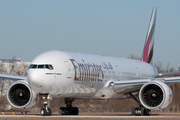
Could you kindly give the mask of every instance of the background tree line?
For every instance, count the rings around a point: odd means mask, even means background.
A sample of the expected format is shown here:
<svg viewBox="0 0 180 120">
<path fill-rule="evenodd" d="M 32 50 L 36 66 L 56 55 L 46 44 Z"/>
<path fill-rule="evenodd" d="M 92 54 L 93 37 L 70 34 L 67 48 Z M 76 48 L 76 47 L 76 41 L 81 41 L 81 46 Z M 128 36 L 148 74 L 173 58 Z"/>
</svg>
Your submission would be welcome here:
<svg viewBox="0 0 180 120">
<path fill-rule="evenodd" d="M 82 112 L 129 112 L 133 109 L 131 108 L 139 105 L 132 99 L 114 100 L 99 100 L 81 99 L 77 99 L 73 102 L 73 106 L 75 106 L 79 107 L 79 111 Z M 29 64 L 30 63 L 18 62 L 14 60 L 8 63 L 6 63 L 0 62 L 0 73 L 9 74 L 20 75 L 27 76 L 27 71 Z M 4 80 L 0 79 L 0 111 L 5 111 L 15 109 L 11 107 L 7 100 L 6 95 L 7 90 L 10 84 L 11 84 L 15 81 L 8 80 Z M 171 104 L 166 108 L 160 111 L 163 112 L 180 112 L 180 99 L 179 95 L 180 91 L 180 84 L 171 84 L 170 87 L 172 89 L 173 93 L 173 100 Z M 50 106 L 54 112 L 58 112 L 59 107 L 61 107 L 65 106 L 63 98 L 53 98 L 52 102 L 51 100 L 50 102 Z M 154 65 L 157 69 L 159 73 L 168 72 L 172 72 L 176 70 L 172 67 L 171 68 L 169 62 L 164 68 L 161 62 L 157 62 L 159 63 L 155 63 Z M 39 112 L 41 108 L 43 106 L 42 102 L 43 103 L 41 99 L 38 99 L 36 106 L 33 107 L 29 109 L 30 111 L 35 112 Z M 138 59 L 139 61 L 140 57 L 139 56 L 131 55 L 128 57 L 131 59 Z M 179 70 L 180 72 L 180 68 L 179 66 Z"/>
</svg>

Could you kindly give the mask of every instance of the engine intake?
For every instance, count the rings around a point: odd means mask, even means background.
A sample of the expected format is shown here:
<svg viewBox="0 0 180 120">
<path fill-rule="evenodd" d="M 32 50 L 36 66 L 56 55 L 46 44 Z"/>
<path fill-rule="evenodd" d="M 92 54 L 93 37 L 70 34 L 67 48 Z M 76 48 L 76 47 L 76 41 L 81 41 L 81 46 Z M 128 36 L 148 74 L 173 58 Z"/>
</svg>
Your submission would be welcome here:
<svg viewBox="0 0 180 120">
<path fill-rule="evenodd" d="M 145 107 L 149 109 L 162 109 L 166 107 L 171 103 L 172 99 L 172 92 L 170 88 L 164 83 L 160 81 L 155 80 L 155 81 L 148 82 L 148 83 L 142 86 L 139 93 L 139 97 L 141 104 Z"/>
<path fill-rule="evenodd" d="M 152 107 L 158 106 L 162 101 L 163 99 L 163 92 L 159 86 L 152 84 L 153 85 L 148 85 L 142 92 L 142 94 L 145 96 L 142 98 L 145 103 L 146 104 Z"/>
<path fill-rule="evenodd" d="M 8 89 L 7 93 L 7 97 L 8 101 L 13 107 L 18 108 L 27 108 L 31 107 L 36 104 L 36 93 L 31 89 L 26 81 L 19 81 L 15 82 L 12 84 L 11 85 Z"/>
</svg>

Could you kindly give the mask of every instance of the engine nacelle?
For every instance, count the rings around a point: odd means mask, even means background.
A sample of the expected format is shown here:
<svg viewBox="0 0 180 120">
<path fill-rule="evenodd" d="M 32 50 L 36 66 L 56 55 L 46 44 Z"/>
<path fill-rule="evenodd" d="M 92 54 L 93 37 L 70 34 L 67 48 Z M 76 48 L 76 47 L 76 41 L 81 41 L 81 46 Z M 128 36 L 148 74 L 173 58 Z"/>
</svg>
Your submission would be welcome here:
<svg viewBox="0 0 180 120">
<path fill-rule="evenodd" d="M 10 86 L 7 91 L 7 97 L 8 101 L 13 107 L 18 108 L 29 108 L 35 105 L 37 101 L 37 95 L 30 87 L 27 81 L 23 81 L 19 80 L 21 81 L 17 81 L 10 85 Z"/>
<path fill-rule="evenodd" d="M 172 90 L 164 83 L 160 81 L 156 80 L 152 81 L 151 81 L 146 84 L 143 85 L 140 90 L 139 94 L 139 98 L 142 105 L 148 109 L 151 109 L 158 110 L 162 109 L 166 107 L 171 103 L 173 95 L 172 94 Z"/>
</svg>

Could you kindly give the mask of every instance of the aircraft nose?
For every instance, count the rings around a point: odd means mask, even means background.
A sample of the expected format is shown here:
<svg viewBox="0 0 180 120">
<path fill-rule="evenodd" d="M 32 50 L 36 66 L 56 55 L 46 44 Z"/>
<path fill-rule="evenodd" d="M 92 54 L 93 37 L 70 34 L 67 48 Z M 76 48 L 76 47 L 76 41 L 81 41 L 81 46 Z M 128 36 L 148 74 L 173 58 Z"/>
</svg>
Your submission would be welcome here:
<svg viewBox="0 0 180 120">
<path fill-rule="evenodd" d="M 38 92 L 42 91 L 43 87 L 43 82 L 44 84 L 43 80 L 43 76 L 44 76 L 42 72 L 40 72 L 37 70 L 29 70 L 28 78 L 28 82 L 30 86 L 35 92 L 40 93 Z"/>
<path fill-rule="evenodd" d="M 31 88 L 37 93 L 52 93 L 55 88 L 54 85 L 56 83 L 54 83 L 56 79 L 56 76 L 55 78 L 52 76 L 48 76 L 46 75 L 46 71 L 40 70 L 29 70 L 28 75 L 28 82 Z"/>
<path fill-rule="evenodd" d="M 41 85 L 40 80 L 40 75 L 38 74 L 41 74 L 37 71 L 33 70 L 29 70 L 28 74 L 29 72 L 28 77 L 28 82 L 31 88 L 37 92 L 37 89 L 39 92 L 38 88 L 39 89 Z"/>
</svg>

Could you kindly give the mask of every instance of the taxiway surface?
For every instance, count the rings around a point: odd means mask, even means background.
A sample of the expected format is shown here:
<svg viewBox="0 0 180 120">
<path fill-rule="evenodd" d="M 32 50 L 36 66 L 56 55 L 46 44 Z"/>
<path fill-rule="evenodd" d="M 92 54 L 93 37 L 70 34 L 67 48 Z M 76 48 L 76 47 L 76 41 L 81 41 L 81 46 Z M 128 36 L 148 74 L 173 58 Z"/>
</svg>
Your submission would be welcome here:
<svg viewBox="0 0 180 120">
<path fill-rule="evenodd" d="M 140 116 L 124 115 L 85 115 L 71 116 L 67 115 L 66 117 L 66 115 L 62 116 L 58 115 L 47 116 L 35 115 L 0 115 L 0 119 L 7 118 L 15 120 L 20 118 L 27 119 L 33 118 L 34 119 L 38 119 L 38 120 L 46 118 L 44 119 L 48 120 L 48 119 L 52 120 L 61 118 L 61 120 L 65 120 L 69 119 L 73 120 L 74 118 L 74 120 L 81 119 L 90 119 L 94 120 L 99 119 L 97 120 L 104 119 L 118 119 L 123 118 L 127 120 L 128 118 L 131 119 L 167 119 L 165 120 L 170 119 L 180 119 L 180 115 L 158 115 L 144 116 Z"/>
</svg>

